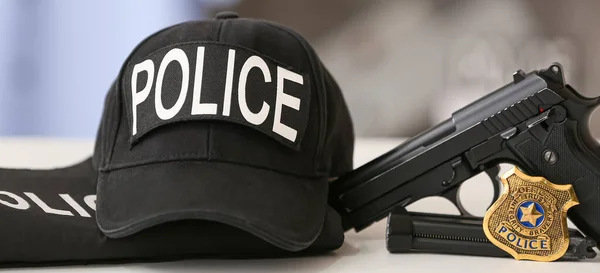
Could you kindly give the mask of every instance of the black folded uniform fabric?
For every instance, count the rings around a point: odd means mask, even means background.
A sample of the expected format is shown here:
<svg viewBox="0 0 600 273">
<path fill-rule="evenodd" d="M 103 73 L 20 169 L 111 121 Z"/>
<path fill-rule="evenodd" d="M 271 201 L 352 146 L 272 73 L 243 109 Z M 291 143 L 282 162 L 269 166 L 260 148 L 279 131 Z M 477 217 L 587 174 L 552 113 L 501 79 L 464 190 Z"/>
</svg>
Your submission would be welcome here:
<svg viewBox="0 0 600 273">
<path fill-rule="evenodd" d="M 239 18 L 231 13 L 222 13 L 214 20 L 186 22 L 157 32 L 138 45 L 127 59 L 107 96 L 92 158 L 72 167 L 54 170 L 0 170 L 0 216 L 3 220 L 0 230 L 6 237 L 0 250 L 0 261 L 6 263 L 86 263 L 136 261 L 156 261 L 209 256 L 248 257 L 263 257 L 331 251 L 342 245 L 343 237 L 339 216 L 327 206 L 328 180 L 352 169 L 354 137 L 349 113 L 338 86 L 306 41 L 292 30 L 270 22 Z"/>
</svg>

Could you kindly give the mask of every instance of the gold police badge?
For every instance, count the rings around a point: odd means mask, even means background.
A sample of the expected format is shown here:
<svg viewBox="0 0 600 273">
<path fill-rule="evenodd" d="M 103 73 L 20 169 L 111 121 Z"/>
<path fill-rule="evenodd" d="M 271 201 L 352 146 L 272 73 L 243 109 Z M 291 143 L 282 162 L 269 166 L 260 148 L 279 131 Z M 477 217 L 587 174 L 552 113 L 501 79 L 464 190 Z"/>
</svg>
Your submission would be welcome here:
<svg viewBox="0 0 600 273">
<path fill-rule="evenodd" d="M 516 260 L 553 261 L 563 256 L 569 245 L 569 234 L 566 219 L 567 210 L 579 202 L 571 185 L 556 185 L 542 177 L 530 177 L 514 167 L 501 178 L 504 189 L 497 201 L 489 208 L 484 217 L 483 228 L 487 238 L 495 245 L 512 255 Z"/>
</svg>

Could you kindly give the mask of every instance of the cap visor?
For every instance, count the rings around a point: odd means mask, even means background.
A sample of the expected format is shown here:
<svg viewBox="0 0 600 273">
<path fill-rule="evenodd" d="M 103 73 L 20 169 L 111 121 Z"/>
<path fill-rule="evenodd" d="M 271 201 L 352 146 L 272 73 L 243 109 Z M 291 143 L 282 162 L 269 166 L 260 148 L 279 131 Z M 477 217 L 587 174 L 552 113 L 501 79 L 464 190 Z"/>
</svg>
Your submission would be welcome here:
<svg viewBox="0 0 600 273">
<path fill-rule="evenodd" d="M 327 178 L 302 178 L 269 170 L 228 163 L 218 162 L 179 161 L 173 162 L 152 164 L 100 173 L 97 192 L 97 220 L 99 228 L 108 236 L 114 238 L 124 237 L 155 225 L 171 221 L 187 219 L 201 219 L 219 222 L 239 228 L 253 234 L 274 245 L 289 251 L 299 251 L 309 246 L 320 233 L 326 213 Z"/>
</svg>

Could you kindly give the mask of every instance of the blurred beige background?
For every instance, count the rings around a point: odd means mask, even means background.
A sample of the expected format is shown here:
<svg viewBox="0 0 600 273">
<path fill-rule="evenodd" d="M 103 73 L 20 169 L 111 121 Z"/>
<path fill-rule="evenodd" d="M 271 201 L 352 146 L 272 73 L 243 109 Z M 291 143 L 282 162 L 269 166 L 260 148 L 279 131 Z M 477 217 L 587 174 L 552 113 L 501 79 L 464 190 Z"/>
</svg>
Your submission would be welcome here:
<svg viewBox="0 0 600 273">
<path fill-rule="evenodd" d="M 513 72 L 519 69 L 526 71 L 548 67 L 554 60 L 562 63 L 566 71 L 566 80 L 585 96 L 600 96 L 600 20 L 597 16 L 600 9 L 600 1 L 588 0 L 571 1 L 549 0 L 382 0 L 375 1 L 358 0 L 245 0 L 217 7 L 236 11 L 245 17 L 259 17 L 280 22 L 293 28 L 309 39 L 342 88 L 354 119 L 357 136 L 403 137 L 411 136 L 450 116 L 452 112 L 481 96 L 511 81 Z M 591 122 L 594 135 L 600 137 L 600 114 L 594 113 Z"/>
</svg>

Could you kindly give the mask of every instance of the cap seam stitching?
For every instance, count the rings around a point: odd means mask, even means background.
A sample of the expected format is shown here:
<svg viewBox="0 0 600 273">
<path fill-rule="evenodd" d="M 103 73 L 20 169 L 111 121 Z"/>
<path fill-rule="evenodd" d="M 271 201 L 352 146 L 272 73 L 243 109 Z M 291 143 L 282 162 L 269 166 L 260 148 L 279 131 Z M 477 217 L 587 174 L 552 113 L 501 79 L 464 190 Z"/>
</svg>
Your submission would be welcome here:
<svg viewBox="0 0 600 273">
<path fill-rule="evenodd" d="M 217 41 L 221 42 L 221 32 L 225 21 L 221 20 L 220 22 L 219 20 L 219 25 L 217 29 Z"/>
<path fill-rule="evenodd" d="M 211 150 L 212 144 L 211 133 L 212 127 L 212 123 L 209 122 L 208 125 L 207 135 L 206 148 L 206 153 L 207 161 L 212 161 L 212 157 L 211 159 L 212 154 Z M 222 31 L 225 21 L 220 21 L 219 24 L 217 31 L 217 42 L 221 43 L 221 37 Z"/>
<path fill-rule="evenodd" d="M 157 161 L 150 162 L 150 161 L 135 163 L 137 164 L 116 164 L 110 168 L 109 167 L 103 168 L 98 171 L 103 172 L 109 172 L 150 165 L 167 163 L 176 162 L 208 162 L 207 160 L 195 159 L 176 159 L 172 158 L 167 160 L 156 162 Z M 292 173 L 288 173 L 276 170 L 270 169 L 260 166 L 243 164 L 235 162 L 223 160 L 211 160 L 210 163 L 226 164 L 231 165 L 237 165 L 271 172 L 279 174 L 292 176 L 297 178 L 306 179 L 323 178 L 329 176 L 326 174 L 322 174 L 314 176 L 310 175 L 301 175 Z M 188 155 L 186 156 L 196 155 L 200 155 L 200 153 L 185 153 L 181 154 L 177 154 L 174 156 Z M 166 156 L 162 157 L 166 159 Z"/>
<path fill-rule="evenodd" d="M 206 153 L 207 161 L 212 161 L 211 156 L 212 155 L 211 152 L 212 141 L 211 136 L 212 125 L 210 122 L 208 125 L 207 135 L 206 148 Z"/>
<path fill-rule="evenodd" d="M 117 102 L 116 109 L 113 111 L 118 111 L 117 119 L 116 124 L 116 129 L 114 135 L 112 139 L 111 147 L 107 158 L 105 164 L 107 166 L 109 165 L 112 160 L 112 156 L 113 156 L 119 134 L 122 120 L 123 114 L 127 115 L 127 110 L 123 111 L 122 112 L 121 106 L 125 103 L 125 99 L 122 97 L 124 96 L 122 88 L 120 81 L 119 82 L 116 87 L 118 95 L 117 96 Z M 109 129 L 106 130 L 110 131 Z"/>
</svg>

